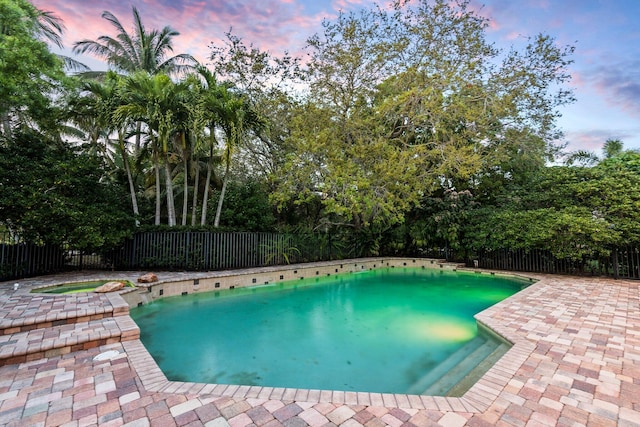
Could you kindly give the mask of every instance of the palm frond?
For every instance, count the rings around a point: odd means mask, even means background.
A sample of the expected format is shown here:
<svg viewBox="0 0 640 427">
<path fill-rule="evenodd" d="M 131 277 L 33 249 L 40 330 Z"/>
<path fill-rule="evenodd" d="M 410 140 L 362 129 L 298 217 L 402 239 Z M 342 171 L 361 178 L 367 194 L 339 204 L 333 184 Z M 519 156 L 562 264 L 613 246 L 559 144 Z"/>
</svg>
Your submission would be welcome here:
<svg viewBox="0 0 640 427">
<path fill-rule="evenodd" d="M 38 30 L 41 36 L 53 43 L 59 48 L 63 48 L 62 40 L 61 36 L 63 32 L 64 26 L 60 18 L 56 16 L 51 12 L 37 9 Z"/>
</svg>

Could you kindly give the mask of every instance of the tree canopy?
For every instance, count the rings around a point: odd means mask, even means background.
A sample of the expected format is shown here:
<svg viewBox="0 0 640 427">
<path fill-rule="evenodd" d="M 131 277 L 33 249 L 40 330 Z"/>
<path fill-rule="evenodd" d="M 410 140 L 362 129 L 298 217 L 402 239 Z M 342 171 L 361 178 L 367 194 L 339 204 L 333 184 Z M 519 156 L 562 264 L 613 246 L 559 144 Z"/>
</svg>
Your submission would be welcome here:
<svg viewBox="0 0 640 427">
<path fill-rule="evenodd" d="M 65 77 L 62 60 L 50 51 L 44 39 L 59 42 L 58 34 L 62 28 L 60 22 L 55 16 L 37 9 L 26 0 L 0 0 L 0 119 L 2 123 L 1 133 L 9 138 L 13 129 L 23 124 L 34 122 L 43 126 L 52 125 L 58 115 L 54 110 L 53 96 L 64 90 Z"/>
<path fill-rule="evenodd" d="M 0 217 L 3 223 L 13 235 L 39 243 L 66 244 L 78 250 L 111 249 L 121 243 L 123 238 L 129 236 L 132 230 L 133 218 L 129 212 L 118 188 L 105 181 L 100 158 L 95 155 L 80 152 L 63 143 L 50 140 L 46 136 L 29 129 L 18 129 L 11 140 L 0 143 Z"/>
<path fill-rule="evenodd" d="M 471 10 L 467 1 L 453 3 L 439 0 L 413 2 L 395 1 L 391 12 L 378 7 L 358 13 L 342 14 L 335 20 L 324 22 L 324 32 L 309 39 L 310 58 L 309 75 L 310 96 L 302 104 L 292 122 L 290 139 L 291 151 L 274 197 L 278 203 L 305 203 L 312 197 L 319 197 L 328 214 L 335 217 L 334 222 L 358 228 L 377 223 L 390 225 L 403 222 L 406 212 L 419 205 L 424 196 L 443 189 L 475 189 L 475 183 L 488 173 L 506 176 L 527 159 L 542 165 L 557 149 L 559 131 L 556 124 L 560 106 L 573 102 L 573 95 L 563 86 L 570 78 L 567 68 L 571 61 L 572 47 L 558 47 L 553 38 L 543 35 L 534 36 L 523 50 L 500 51 L 486 41 L 487 20 Z M 513 161 L 513 153 L 522 157 Z"/>
</svg>

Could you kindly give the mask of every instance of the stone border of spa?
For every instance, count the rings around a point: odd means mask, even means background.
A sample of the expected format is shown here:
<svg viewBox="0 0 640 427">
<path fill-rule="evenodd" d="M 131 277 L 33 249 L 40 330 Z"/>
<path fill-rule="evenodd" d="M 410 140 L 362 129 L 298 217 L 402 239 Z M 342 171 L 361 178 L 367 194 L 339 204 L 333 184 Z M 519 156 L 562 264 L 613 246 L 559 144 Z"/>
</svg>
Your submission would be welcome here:
<svg viewBox="0 0 640 427">
<path fill-rule="evenodd" d="M 137 290 L 99 296 L 92 294 L 30 294 L 29 290 L 48 284 L 100 279 L 130 279 L 140 272 L 108 272 L 59 275 L 18 281 L 18 290 L 13 290 L 13 283 L 0 283 L 0 327 L 6 333 L 0 337 L 0 349 L 26 348 L 25 354 L 5 358 L 5 366 L 0 367 L 0 424 L 28 425 L 40 419 L 46 426 L 63 419 L 62 425 L 155 425 L 162 419 L 164 425 L 185 424 L 188 418 L 197 426 L 258 425 L 342 425 L 346 426 L 421 425 L 600 425 L 640 426 L 640 304 L 639 282 L 620 280 L 481 271 L 482 273 L 516 275 L 539 281 L 477 315 L 476 320 L 513 344 L 512 348 L 460 398 L 189 383 L 168 381 L 140 341 L 138 328 L 128 315 L 128 307 L 143 302 L 137 294 L 147 295 L 189 292 L 201 292 L 209 286 L 255 286 L 270 280 L 279 281 L 280 271 L 295 275 L 327 275 L 339 265 L 357 271 L 388 262 L 396 266 L 420 266 L 420 261 L 437 268 L 463 268 L 430 260 L 383 258 L 234 271 L 199 273 L 158 273 L 160 280 Z M 91 378 L 92 371 L 118 368 L 127 378 L 104 381 L 107 372 Z M 113 350 L 120 355 L 111 361 L 89 362 L 98 351 Z M 72 409 L 55 400 L 68 401 L 64 393 L 74 393 Z M 63 343 L 64 347 L 49 348 L 51 340 Z M 163 403 L 163 411 L 157 412 L 157 404 Z M 119 383 L 126 384 L 125 389 L 115 388 Z M 116 410 L 101 416 L 107 408 Z"/>
</svg>

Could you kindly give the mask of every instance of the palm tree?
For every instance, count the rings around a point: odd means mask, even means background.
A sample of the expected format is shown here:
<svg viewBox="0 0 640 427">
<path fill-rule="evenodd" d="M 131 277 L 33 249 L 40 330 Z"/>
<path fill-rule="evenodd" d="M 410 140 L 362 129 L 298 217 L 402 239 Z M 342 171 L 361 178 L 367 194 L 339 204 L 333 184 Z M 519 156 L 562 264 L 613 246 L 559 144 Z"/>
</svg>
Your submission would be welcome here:
<svg viewBox="0 0 640 427">
<path fill-rule="evenodd" d="M 617 139 L 608 139 L 604 144 L 602 150 L 604 155 L 601 159 L 596 153 L 585 150 L 579 150 L 569 153 L 564 163 L 569 166 L 576 164 L 583 166 L 592 166 L 596 165 L 604 160 L 616 157 L 625 152 L 623 142 Z"/>
<path fill-rule="evenodd" d="M 170 227 L 176 225 L 176 218 L 169 147 L 172 135 L 179 126 L 174 113 L 185 105 L 188 86 L 184 82 L 175 83 L 165 74 L 151 75 L 145 72 L 138 72 L 126 78 L 123 93 L 124 103 L 115 110 L 115 117 L 123 120 L 127 118 L 145 123 L 149 127 L 156 181 L 156 224 L 160 224 L 160 167 L 164 166 L 167 206 L 168 223 Z"/>
<path fill-rule="evenodd" d="M 596 153 L 586 150 L 578 150 L 568 154 L 565 160 L 565 164 L 568 166 L 576 165 L 583 166 L 593 166 L 597 164 L 600 160 Z"/>
<path fill-rule="evenodd" d="M 36 32 L 39 38 L 48 41 L 61 49 L 63 48 L 62 39 L 62 34 L 64 30 L 64 25 L 61 19 L 52 12 L 36 8 Z M 88 67 L 76 60 L 67 56 L 61 55 L 56 55 L 64 61 L 65 68 L 75 71 L 87 71 Z"/>
<path fill-rule="evenodd" d="M 88 53 L 93 54 L 103 59 L 118 72 L 129 74 L 143 71 L 151 75 L 163 74 L 168 75 L 180 74 L 191 70 L 197 65 L 197 61 L 189 54 L 181 54 L 170 56 L 173 51 L 173 38 L 180 34 L 169 26 L 165 26 L 162 30 L 147 31 L 136 8 L 132 7 L 134 27 L 132 33 L 128 32 L 115 15 L 107 11 L 102 12 L 102 17 L 112 25 L 116 32 L 115 36 L 103 35 L 96 40 L 90 40 L 86 39 L 75 43 L 73 50 L 76 53 Z M 159 171 L 158 167 L 160 162 L 157 151 L 153 149 L 156 178 L 156 225 L 160 220 L 160 198 Z M 142 146 L 141 137 L 143 132 L 139 121 L 136 126 L 135 152 L 140 152 Z M 167 200 L 171 199 L 171 203 L 168 207 L 170 215 L 173 208 L 173 195 L 168 187 Z M 165 164 L 165 169 L 170 168 L 169 164 Z"/>
<path fill-rule="evenodd" d="M 214 154 L 218 144 L 216 136 L 216 130 L 221 122 L 221 101 L 224 96 L 225 90 L 223 86 L 219 85 L 213 73 L 205 67 L 200 66 L 197 71 L 199 79 L 195 81 L 194 87 L 198 90 L 198 106 L 199 120 L 203 128 L 201 133 L 204 133 L 204 128 L 208 127 L 208 137 L 202 138 L 201 148 L 209 154 L 206 157 L 207 172 L 205 180 L 201 214 L 200 225 L 205 226 L 208 207 L 209 190 L 213 173 L 213 168 L 216 157 Z"/>
<path fill-rule="evenodd" d="M 206 143 L 197 148 L 205 148 L 209 153 L 207 160 L 207 173 L 202 204 L 201 219 L 201 225 L 205 225 L 206 221 L 208 201 L 208 193 L 213 173 L 214 163 L 219 160 L 219 156 L 213 155 L 218 145 L 218 135 L 224 139 L 224 145 L 222 159 L 225 166 L 225 170 L 222 181 L 222 187 L 214 222 L 214 227 L 218 227 L 227 185 L 229 179 L 233 153 L 244 141 L 247 136 L 253 132 L 257 133 L 262 129 L 263 123 L 251 105 L 247 98 L 237 93 L 227 84 L 219 84 L 211 71 L 201 66 L 197 68 L 198 74 L 192 78 L 192 87 L 197 93 L 198 104 L 196 117 L 196 121 L 208 129 L 208 138 L 201 139 Z M 198 133 L 205 133 L 199 129 Z"/>
<path fill-rule="evenodd" d="M 172 56 L 167 55 L 173 51 L 172 38 L 180 34 L 167 25 L 160 31 L 155 29 L 148 32 L 143 24 L 137 9 L 132 7 L 134 22 L 134 30 L 132 35 L 128 33 L 115 15 L 107 11 L 102 12 L 102 18 L 106 19 L 116 30 L 116 37 L 106 35 L 100 36 L 96 41 L 86 39 L 75 43 L 73 53 L 91 53 L 103 59 L 117 71 L 129 74 L 138 71 L 145 71 L 150 74 L 164 73 L 169 75 L 185 72 L 193 69 L 197 62 L 190 54 L 180 54 Z"/>
<path fill-rule="evenodd" d="M 188 199 L 189 179 L 191 167 L 190 166 L 193 162 L 193 157 L 195 145 L 194 140 L 196 130 L 197 112 L 195 107 L 196 95 L 192 90 L 188 80 L 182 83 L 186 90 L 183 92 L 181 101 L 174 106 L 173 117 L 176 126 L 174 130 L 173 137 L 174 147 L 182 160 L 182 192 L 183 197 L 182 206 L 181 225 L 186 226 L 188 208 Z"/>
<path fill-rule="evenodd" d="M 222 96 L 220 100 L 218 113 L 221 120 L 220 122 L 225 138 L 225 146 L 223 154 L 223 160 L 225 165 L 225 169 L 222 186 L 214 222 L 214 228 L 218 227 L 230 171 L 232 155 L 236 148 L 241 145 L 245 137 L 249 135 L 252 131 L 259 132 L 264 124 L 251 107 L 248 101 L 244 96 L 234 93 L 230 90 L 223 87 Z"/>
<path fill-rule="evenodd" d="M 624 146 L 623 142 L 617 139 L 608 139 L 603 146 L 603 151 L 605 159 L 613 158 L 621 154 L 624 150 L 623 151 Z"/>
<path fill-rule="evenodd" d="M 201 108 L 203 105 L 203 94 L 205 91 L 201 80 L 195 75 L 190 75 L 186 83 L 189 87 L 189 91 L 191 99 L 189 106 L 190 110 L 189 119 L 190 123 L 189 130 L 189 139 L 188 143 L 191 160 L 189 171 L 195 174 L 194 178 L 192 198 L 191 226 L 195 226 L 198 203 L 199 183 L 201 166 L 200 165 L 201 156 L 207 151 L 204 146 L 207 139 L 205 136 L 205 130 L 207 122 L 205 109 Z M 183 208 L 183 224 L 184 226 L 186 209 Z M 186 195 L 183 202 L 186 203 Z"/>
</svg>

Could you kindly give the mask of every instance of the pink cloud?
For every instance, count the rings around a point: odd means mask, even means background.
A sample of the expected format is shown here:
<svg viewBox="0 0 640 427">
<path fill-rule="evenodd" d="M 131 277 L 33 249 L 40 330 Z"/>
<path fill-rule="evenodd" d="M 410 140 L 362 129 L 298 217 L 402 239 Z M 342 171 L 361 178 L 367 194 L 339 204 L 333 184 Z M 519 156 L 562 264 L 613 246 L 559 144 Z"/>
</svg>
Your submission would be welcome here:
<svg viewBox="0 0 640 427">
<path fill-rule="evenodd" d="M 498 13 L 496 11 L 497 7 L 499 9 L 500 5 L 497 6 L 493 5 L 488 6 L 481 2 L 477 0 L 472 0 L 469 4 L 469 10 L 477 15 L 488 19 L 488 30 L 491 32 L 496 32 L 500 31 L 504 27 L 501 23 L 497 18 Z M 452 2 L 452 6 L 455 7 L 455 2 Z"/>
<path fill-rule="evenodd" d="M 575 88 L 582 89 L 586 88 L 587 87 L 587 83 L 581 72 L 574 70 L 572 70 L 570 74 L 571 74 L 571 86 Z"/>
<path fill-rule="evenodd" d="M 527 3 L 529 7 L 533 8 L 544 9 L 549 9 L 550 5 L 550 4 L 549 0 L 529 0 Z"/>
<path fill-rule="evenodd" d="M 519 32 L 517 31 L 512 31 L 508 33 L 507 34 L 505 37 L 507 40 L 512 40 L 510 41 L 516 40 L 524 36 Z"/>
<path fill-rule="evenodd" d="M 606 140 L 613 137 L 611 131 L 607 130 L 593 129 L 595 130 L 573 131 L 567 132 L 565 138 L 568 143 L 566 150 L 570 152 L 573 151 L 583 150 L 588 151 L 596 151 L 601 149 Z"/>
<path fill-rule="evenodd" d="M 640 117 L 640 64 L 637 47 L 640 36 L 637 26 L 638 7 L 632 2 L 623 2 L 625 6 L 592 2 L 581 3 L 544 0 L 471 0 L 468 7 L 471 11 L 490 20 L 487 35 L 488 41 L 496 43 L 496 47 L 506 49 L 512 44 L 519 49 L 529 36 L 550 31 L 560 44 L 574 44 L 578 41 L 574 64 L 570 67 L 579 103 L 583 104 L 582 98 L 598 98 L 583 109 L 584 115 L 577 119 L 584 121 L 584 116 L 596 111 L 588 120 L 596 129 L 621 128 L 626 126 L 624 120 L 636 123 Z M 286 50 L 297 56 L 304 56 L 303 48 L 308 37 L 322 30 L 322 18 L 335 19 L 339 8 L 346 12 L 373 5 L 373 0 L 138 0 L 127 2 L 119 0 L 103 0 L 96 2 L 85 0 L 32 0 L 36 6 L 55 13 L 63 19 L 66 26 L 63 42 L 69 54 L 74 42 L 84 39 L 95 39 L 102 34 L 114 35 L 114 29 L 101 16 L 102 10 L 108 10 L 119 18 L 127 30 L 131 29 L 131 3 L 136 5 L 148 30 L 169 25 L 181 34 L 174 39 L 174 53 L 190 53 L 202 62 L 207 63 L 212 43 L 220 44 L 229 28 L 246 43 L 278 55 Z M 576 144 L 588 147 L 603 143 L 609 137 L 624 137 L 624 135 L 599 135 L 589 130 L 572 135 Z M 98 62 L 87 56 L 76 59 L 90 64 Z M 388 7 L 391 0 L 377 0 L 382 5 Z M 640 140 L 636 137 L 636 145 L 640 148 Z M 414 4 L 419 0 L 410 0 Z"/>
<path fill-rule="evenodd" d="M 367 1 L 365 0 L 334 0 L 333 3 L 333 9 L 336 10 L 341 10 L 345 11 L 351 9 L 355 6 L 357 6 L 361 5 Z"/>
<path fill-rule="evenodd" d="M 224 33 L 230 30 L 248 44 L 252 43 L 262 50 L 267 50 L 275 54 L 280 54 L 286 50 L 292 53 L 300 52 L 309 36 L 320 30 L 322 20 L 328 13 L 305 14 L 301 4 L 293 0 L 268 0 L 257 2 L 250 0 L 243 0 L 231 2 L 219 0 L 208 1 L 196 0 L 186 0 L 179 2 L 168 0 L 143 0 L 135 3 L 147 29 L 160 29 L 167 25 L 180 33 L 174 40 L 174 53 L 190 53 L 204 64 L 210 55 L 210 44 L 220 42 L 224 37 Z M 98 9 L 95 3 L 78 0 L 34 0 L 34 4 L 38 7 L 55 12 L 64 21 L 66 28 L 64 39 L 65 46 L 69 51 L 75 42 L 84 39 L 96 40 L 100 35 L 115 35 L 115 30 L 107 21 L 101 18 L 102 11 L 107 10 L 114 14 L 129 32 L 132 28 L 132 14 L 130 4 L 115 0 L 101 1 Z M 350 7 L 360 4 L 363 0 L 338 0 L 339 4 Z"/>
</svg>

